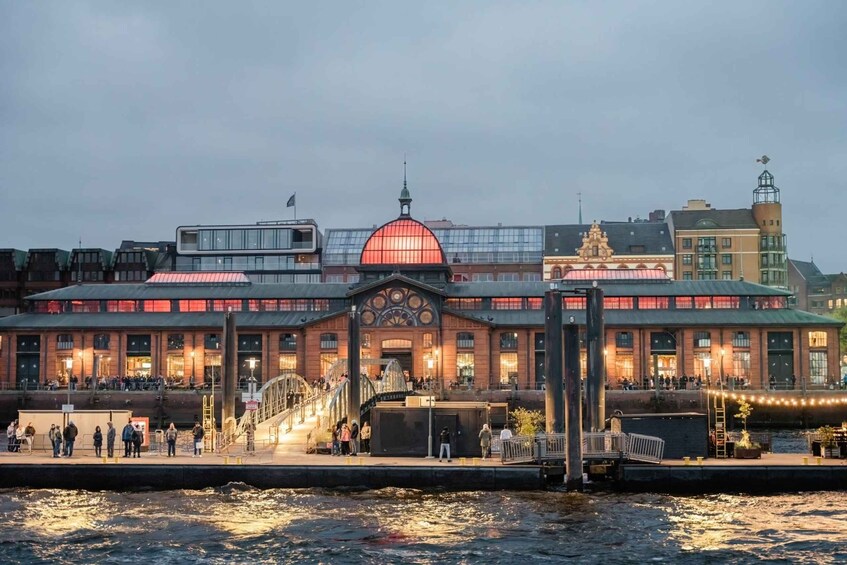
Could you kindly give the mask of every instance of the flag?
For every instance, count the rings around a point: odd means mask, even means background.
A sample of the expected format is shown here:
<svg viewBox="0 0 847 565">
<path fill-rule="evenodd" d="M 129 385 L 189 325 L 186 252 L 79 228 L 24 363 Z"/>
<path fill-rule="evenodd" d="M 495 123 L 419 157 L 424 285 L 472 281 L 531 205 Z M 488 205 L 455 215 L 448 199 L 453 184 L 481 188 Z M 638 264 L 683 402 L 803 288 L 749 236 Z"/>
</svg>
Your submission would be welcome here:
<svg viewBox="0 0 847 565">
<path fill-rule="evenodd" d="M 296 193 L 295 193 L 288 199 L 286 207 L 292 207 L 296 205 L 295 201 Z"/>
</svg>

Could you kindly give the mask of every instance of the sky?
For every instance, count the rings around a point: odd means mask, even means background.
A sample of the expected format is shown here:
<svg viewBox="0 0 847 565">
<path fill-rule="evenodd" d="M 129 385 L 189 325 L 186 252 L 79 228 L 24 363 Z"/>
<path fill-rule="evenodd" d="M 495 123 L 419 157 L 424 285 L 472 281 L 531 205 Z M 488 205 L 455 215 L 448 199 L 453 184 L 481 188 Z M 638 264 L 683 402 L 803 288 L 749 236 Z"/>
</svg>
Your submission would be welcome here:
<svg viewBox="0 0 847 565">
<path fill-rule="evenodd" d="M 749 208 L 762 166 L 755 161 L 765 153 L 781 197 L 790 258 L 815 262 L 826 274 L 847 271 L 843 201 L 847 176 L 847 2 L 605 2 L 216 2 L 26 2 L 0 1 L 0 248 L 75 247 L 117 248 L 123 240 L 173 240 L 178 225 L 251 223 L 295 217 L 285 203 L 296 192 L 296 217 L 316 219 L 321 229 L 378 226 L 398 216 L 405 158 L 413 217 L 474 225 L 536 225 L 577 223 L 580 192 L 584 221 L 646 218 L 652 209 L 679 210 L 691 199 L 703 198 L 720 209 Z"/>
</svg>

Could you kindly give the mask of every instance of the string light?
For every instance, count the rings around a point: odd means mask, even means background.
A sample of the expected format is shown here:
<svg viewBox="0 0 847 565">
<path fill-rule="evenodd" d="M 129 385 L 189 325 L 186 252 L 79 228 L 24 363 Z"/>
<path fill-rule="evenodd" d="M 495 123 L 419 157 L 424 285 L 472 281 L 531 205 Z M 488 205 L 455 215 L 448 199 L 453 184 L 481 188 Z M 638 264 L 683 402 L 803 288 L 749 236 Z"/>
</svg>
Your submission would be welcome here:
<svg viewBox="0 0 847 565">
<path fill-rule="evenodd" d="M 794 408 L 798 407 L 811 409 L 815 409 L 819 408 L 824 409 L 839 406 L 847 405 L 847 395 L 820 397 L 802 398 L 798 400 L 797 398 L 789 398 L 714 390 L 707 390 L 709 397 L 722 397 L 723 399 L 735 401 L 744 401 L 753 405 L 778 406 Z"/>
</svg>

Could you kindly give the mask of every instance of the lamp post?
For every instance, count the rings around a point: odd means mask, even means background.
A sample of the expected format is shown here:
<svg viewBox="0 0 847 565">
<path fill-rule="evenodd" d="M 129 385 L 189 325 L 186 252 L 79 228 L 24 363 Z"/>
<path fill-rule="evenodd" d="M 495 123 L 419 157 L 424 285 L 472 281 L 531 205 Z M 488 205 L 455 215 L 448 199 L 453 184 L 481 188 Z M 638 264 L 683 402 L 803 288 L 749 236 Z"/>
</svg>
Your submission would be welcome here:
<svg viewBox="0 0 847 565">
<path fill-rule="evenodd" d="M 432 377 L 432 370 L 435 364 L 434 360 L 431 356 L 427 361 L 427 365 L 430 373 L 430 377 L 427 384 L 428 385 L 429 393 L 427 400 L 429 408 L 428 415 L 428 449 L 426 459 L 433 459 L 434 457 L 432 450 L 433 440 L 432 432 L 433 418 L 432 410 L 434 397 L 432 395 L 433 378 Z"/>
<path fill-rule="evenodd" d="M 725 352 L 723 348 L 721 348 L 720 351 L 720 364 L 719 369 L 721 382 L 725 381 L 724 380 L 724 356 Z M 734 390 L 734 386 L 729 386 L 730 390 Z"/>
<path fill-rule="evenodd" d="M 257 363 L 257 359 L 253 358 L 249 358 L 251 359 L 248 359 L 248 363 L 251 373 L 250 379 L 254 384 L 256 381 L 254 377 L 254 371 Z"/>
<path fill-rule="evenodd" d="M 67 357 L 64 362 L 66 367 L 67 373 L 66 377 L 67 379 L 68 392 L 67 395 L 67 404 L 70 405 L 71 401 L 71 381 L 73 360 L 72 357 Z"/>
</svg>

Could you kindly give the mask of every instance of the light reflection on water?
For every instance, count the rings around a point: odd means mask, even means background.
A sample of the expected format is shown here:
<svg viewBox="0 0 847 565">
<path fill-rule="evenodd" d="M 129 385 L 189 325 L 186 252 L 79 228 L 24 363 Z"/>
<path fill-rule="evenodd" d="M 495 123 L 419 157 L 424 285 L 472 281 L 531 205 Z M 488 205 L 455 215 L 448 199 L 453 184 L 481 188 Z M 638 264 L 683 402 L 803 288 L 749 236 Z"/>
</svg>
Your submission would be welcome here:
<svg viewBox="0 0 847 565">
<path fill-rule="evenodd" d="M 237 484 L 226 488 L 191 491 L 122 493 L 15 489 L 0 492 L 0 561 L 4 562 L 211 563 L 297 562 L 320 563 L 519 563 L 523 561 L 595 563 L 694 562 L 754 563 L 763 560 L 788 563 L 846 562 L 847 503 L 843 493 L 804 493 L 762 497 L 726 495 L 688 497 L 646 494 L 578 494 L 559 492 L 442 492 L 390 489 L 368 491 L 253 489 Z"/>
</svg>

